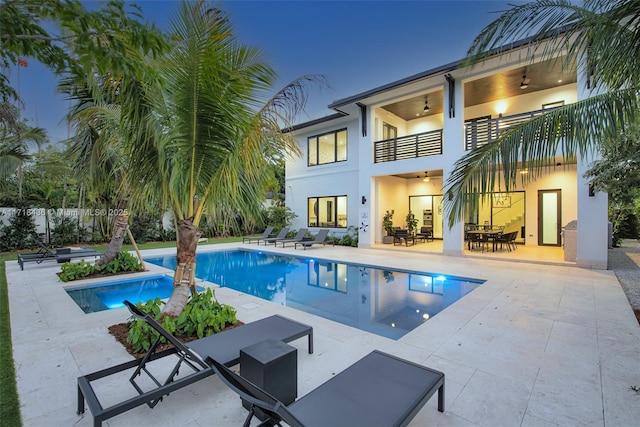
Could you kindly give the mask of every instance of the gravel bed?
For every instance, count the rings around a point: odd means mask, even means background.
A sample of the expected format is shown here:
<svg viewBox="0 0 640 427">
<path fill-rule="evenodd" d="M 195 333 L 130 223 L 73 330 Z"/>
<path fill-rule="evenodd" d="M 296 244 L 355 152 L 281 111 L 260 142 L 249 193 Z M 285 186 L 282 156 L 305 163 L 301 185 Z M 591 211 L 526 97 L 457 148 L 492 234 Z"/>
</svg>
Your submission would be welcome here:
<svg viewBox="0 0 640 427">
<path fill-rule="evenodd" d="M 636 240 L 627 239 L 622 241 L 620 247 L 609 249 L 608 258 L 608 269 L 614 271 L 628 299 L 633 310 L 640 311 L 640 242 Z"/>
</svg>

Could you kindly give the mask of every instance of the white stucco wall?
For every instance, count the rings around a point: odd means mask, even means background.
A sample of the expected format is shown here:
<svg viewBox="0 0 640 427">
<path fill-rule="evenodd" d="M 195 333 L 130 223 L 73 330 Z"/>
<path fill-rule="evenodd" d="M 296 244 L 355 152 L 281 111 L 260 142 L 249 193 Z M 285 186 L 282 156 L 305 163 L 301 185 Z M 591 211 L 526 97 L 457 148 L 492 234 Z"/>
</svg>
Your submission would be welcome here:
<svg viewBox="0 0 640 427">
<path fill-rule="evenodd" d="M 309 197 L 336 196 L 347 195 L 347 225 L 352 226 L 358 226 L 360 198 L 358 190 L 359 122 L 353 118 L 333 120 L 331 123 L 309 128 L 295 136 L 299 143 L 302 155 L 293 162 L 287 162 L 286 173 L 286 193 L 285 204 L 299 216 L 293 220 L 291 227 L 295 229 L 308 228 L 307 215 L 307 203 Z M 347 161 L 307 167 L 307 138 L 318 134 L 347 128 Z M 332 228 L 330 234 L 342 234 L 348 230 L 340 228 Z M 316 233 L 318 228 L 310 228 L 311 232 Z"/>
</svg>

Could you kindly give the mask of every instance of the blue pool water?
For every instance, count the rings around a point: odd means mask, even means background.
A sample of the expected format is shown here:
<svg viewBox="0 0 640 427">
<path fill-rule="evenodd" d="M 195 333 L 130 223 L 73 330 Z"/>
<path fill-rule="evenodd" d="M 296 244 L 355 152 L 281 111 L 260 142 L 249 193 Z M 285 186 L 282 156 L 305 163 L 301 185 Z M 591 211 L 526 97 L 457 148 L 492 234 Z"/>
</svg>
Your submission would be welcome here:
<svg viewBox="0 0 640 427">
<path fill-rule="evenodd" d="M 164 299 L 170 297 L 173 287 L 173 278 L 166 276 L 150 276 L 150 277 L 120 280 L 108 283 L 102 283 L 84 287 L 66 289 L 66 291 L 84 312 L 88 313 L 124 307 L 123 301 L 126 299 L 133 303 L 144 302 L 157 298 Z"/>
<path fill-rule="evenodd" d="M 393 339 L 398 339 L 479 286 L 483 280 L 410 271 L 387 270 L 369 266 L 251 251 L 236 250 L 205 253 L 198 254 L 196 260 L 196 277 L 222 286 L 227 287 L 271 301 Z M 147 262 L 175 270 L 175 255 L 162 257 L 144 258 Z"/>
</svg>

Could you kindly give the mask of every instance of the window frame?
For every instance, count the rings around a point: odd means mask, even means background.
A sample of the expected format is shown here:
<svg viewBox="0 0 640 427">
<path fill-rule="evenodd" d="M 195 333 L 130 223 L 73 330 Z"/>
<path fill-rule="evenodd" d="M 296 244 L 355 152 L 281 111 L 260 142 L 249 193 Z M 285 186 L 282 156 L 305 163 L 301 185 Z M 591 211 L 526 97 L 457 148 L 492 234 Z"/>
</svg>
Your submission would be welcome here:
<svg viewBox="0 0 640 427">
<path fill-rule="evenodd" d="M 345 194 L 341 195 L 319 196 L 307 197 L 307 227 L 328 228 L 337 228 L 344 229 L 348 228 L 348 220 L 346 220 L 344 226 L 339 226 L 339 211 L 338 213 L 339 206 L 338 199 L 344 197 L 345 215 L 348 219 L 348 196 Z M 333 220 L 321 224 L 319 220 L 321 207 L 320 206 L 320 199 L 333 199 L 326 201 L 331 203 L 331 215 L 327 211 L 327 216 L 332 218 Z M 310 214 L 312 209 L 311 206 L 318 206 L 318 211 L 315 215 L 315 223 L 312 223 Z M 312 201 L 315 201 L 316 205 L 312 205 Z"/>
<path fill-rule="evenodd" d="M 310 136 L 307 139 L 307 167 L 312 167 L 348 161 L 348 128 L 343 128 L 323 133 Z M 329 135 L 333 135 L 333 161 L 321 163 L 320 148 L 321 147 L 320 138 Z M 345 142 L 346 148 L 344 160 L 338 160 L 338 134 L 345 131 Z M 311 155 L 311 141 L 315 139 L 315 155 L 316 163 L 314 164 L 310 163 Z"/>
</svg>

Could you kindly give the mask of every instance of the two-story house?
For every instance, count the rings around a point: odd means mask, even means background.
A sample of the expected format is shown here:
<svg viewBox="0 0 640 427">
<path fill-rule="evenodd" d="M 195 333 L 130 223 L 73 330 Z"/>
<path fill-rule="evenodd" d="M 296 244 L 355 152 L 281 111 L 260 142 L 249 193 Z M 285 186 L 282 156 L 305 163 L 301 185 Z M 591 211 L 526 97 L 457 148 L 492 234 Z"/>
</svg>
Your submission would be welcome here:
<svg viewBox="0 0 640 427">
<path fill-rule="evenodd" d="M 404 227 L 406 213 L 413 212 L 420 226 L 430 226 L 434 239 L 441 240 L 440 252 L 447 255 L 465 255 L 465 227 L 469 224 L 478 224 L 518 234 L 515 242 L 528 247 L 563 246 L 563 226 L 578 219 L 575 260 L 578 266 L 606 269 L 608 233 L 606 194 L 590 191 L 588 180 L 583 176 L 590 161 L 578 158 L 565 161 L 560 156 L 544 174 L 507 192 L 499 188 L 475 211 L 468 211 L 463 220 L 449 228 L 443 207 L 444 184 L 453 171 L 454 163 L 466 153 L 484 144 L 490 144 L 504 129 L 543 113 L 547 110 L 592 96 L 586 76 L 579 65 L 563 66 L 562 58 L 552 61 L 524 62 L 517 49 L 526 49 L 526 43 L 517 44 L 472 67 L 465 66 L 463 61 L 451 63 L 338 100 L 328 106 L 337 113 L 296 125 L 292 129 L 303 153 L 301 157 L 288 160 L 286 167 L 286 205 L 297 214 L 293 228 L 328 228 L 337 234 L 351 226 L 359 228 L 359 247 L 369 247 L 381 244 L 385 233 L 381 222 L 386 211 L 394 211 L 394 226 Z M 520 173 L 525 174 L 529 171 L 520 167 Z"/>
</svg>

